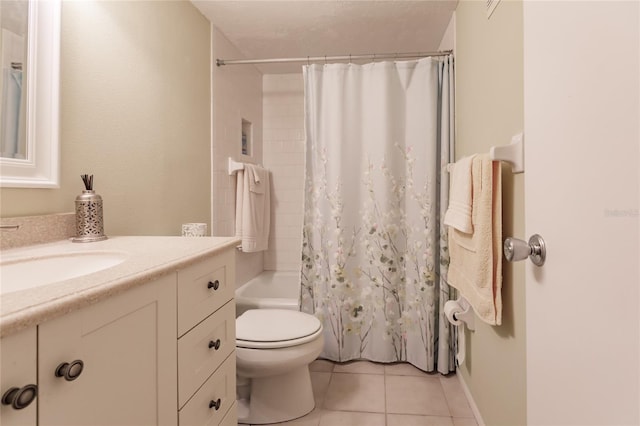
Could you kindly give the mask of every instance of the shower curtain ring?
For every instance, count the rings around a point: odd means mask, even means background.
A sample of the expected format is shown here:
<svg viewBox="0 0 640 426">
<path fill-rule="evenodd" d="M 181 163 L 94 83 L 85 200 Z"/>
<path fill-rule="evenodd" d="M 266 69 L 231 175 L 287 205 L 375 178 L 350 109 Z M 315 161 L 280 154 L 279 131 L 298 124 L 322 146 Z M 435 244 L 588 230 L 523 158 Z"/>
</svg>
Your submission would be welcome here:
<svg viewBox="0 0 640 426">
<path fill-rule="evenodd" d="M 349 54 L 349 64 L 353 63 L 352 62 L 352 58 L 350 57 L 353 55 Z"/>
<path fill-rule="evenodd" d="M 327 57 L 325 54 L 324 58 L 325 66 L 327 63 Z"/>
<path fill-rule="evenodd" d="M 307 61 L 309 67 L 310 65 L 310 58 L 311 57 L 307 56 Z"/>
</svg>

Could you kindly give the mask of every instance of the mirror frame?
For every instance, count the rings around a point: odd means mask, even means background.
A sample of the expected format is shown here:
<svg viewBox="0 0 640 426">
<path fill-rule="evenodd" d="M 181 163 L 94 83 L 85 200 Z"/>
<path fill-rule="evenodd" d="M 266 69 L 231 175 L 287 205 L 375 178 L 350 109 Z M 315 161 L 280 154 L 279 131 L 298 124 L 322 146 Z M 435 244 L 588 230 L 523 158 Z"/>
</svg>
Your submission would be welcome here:
<svg viewBox="0 0 640 426">
<path fill-rule="evenodd" d="M 59 134 L 60 36 L 61 0 L 29 0 L 28 28 L 27 90 L 26 121 L 27 159 L 0 158 L 0 187 L 45 188 L 59 188 L 60 175 Z"/>
</svg>

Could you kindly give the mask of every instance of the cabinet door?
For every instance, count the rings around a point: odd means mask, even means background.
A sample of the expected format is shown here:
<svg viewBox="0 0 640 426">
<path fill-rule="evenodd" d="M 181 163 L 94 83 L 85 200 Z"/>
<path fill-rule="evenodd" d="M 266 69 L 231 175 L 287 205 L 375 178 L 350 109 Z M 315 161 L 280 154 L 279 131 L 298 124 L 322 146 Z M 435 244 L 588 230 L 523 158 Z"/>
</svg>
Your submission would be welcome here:
<svg viewBox="0 0 640 426">
<path fill-rule="evenodd" d="M 35 385 L 37 381 L 37 335 L 36 328 L 33 327 L 5 337 L 0 340 L 0 399 L 13 388 L 22 389 L 29 385 Z M 0 422 L 3 426 L 24 425 L 36 425 L 37 405 L 37 398 L 27 406 L 17 410 L 11 405 L 0 404 Z"/>
<path fill-rule="evenodd" d="M 177 391 L 176 326 L 176 276 L 175 274 L 132 289 L 94 305 L 39 326 L 39 346 L 38 375 L 40 388 L 39 405 L 39 425 L 168 425 L 177 423 L 176 395 Z M 55 376 L 56 371 L 62 363 L 71 363 L 76 360 L 83 361 L 83 370 L 75 380 Z"/>
</svg>

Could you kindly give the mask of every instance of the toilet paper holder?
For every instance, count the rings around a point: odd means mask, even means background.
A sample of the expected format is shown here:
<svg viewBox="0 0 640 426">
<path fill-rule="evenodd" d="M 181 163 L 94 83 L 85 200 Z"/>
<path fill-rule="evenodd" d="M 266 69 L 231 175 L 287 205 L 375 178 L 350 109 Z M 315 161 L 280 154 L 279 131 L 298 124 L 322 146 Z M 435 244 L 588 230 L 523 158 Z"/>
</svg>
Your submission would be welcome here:
<svg viewBox="0 0 640 426">
<path fill-rule="evenodd" d="M 475 314 L 473 309 L 471 305 L 467 299 L 463 297 L 459 297 L 455 302 L 458 304 L 463 311 L 461 312 L 453 312 L 453 319 L 464 323 L 467 329 L 474 331 L 475 329 Z"/>
</svg>

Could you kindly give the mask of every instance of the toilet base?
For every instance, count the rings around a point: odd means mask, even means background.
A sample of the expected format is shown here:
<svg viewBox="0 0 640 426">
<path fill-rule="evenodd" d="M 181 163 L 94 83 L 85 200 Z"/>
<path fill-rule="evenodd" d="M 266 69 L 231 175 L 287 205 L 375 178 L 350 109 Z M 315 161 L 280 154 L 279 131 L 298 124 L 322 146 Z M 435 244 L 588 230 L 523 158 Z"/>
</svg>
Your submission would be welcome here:
<svg viewBox="0 0 640 426">
<path fill-rule="evenodd" d="M 238 400 L 238 424 L 264 424 L 288 421 L 304 416 L 313 410 L 315 405 L 308 365 L 303 365 L 287 373 L 274 376 L 251 379 L 251 388 L 249 402 L 244 399 Z"/>
</svg>

